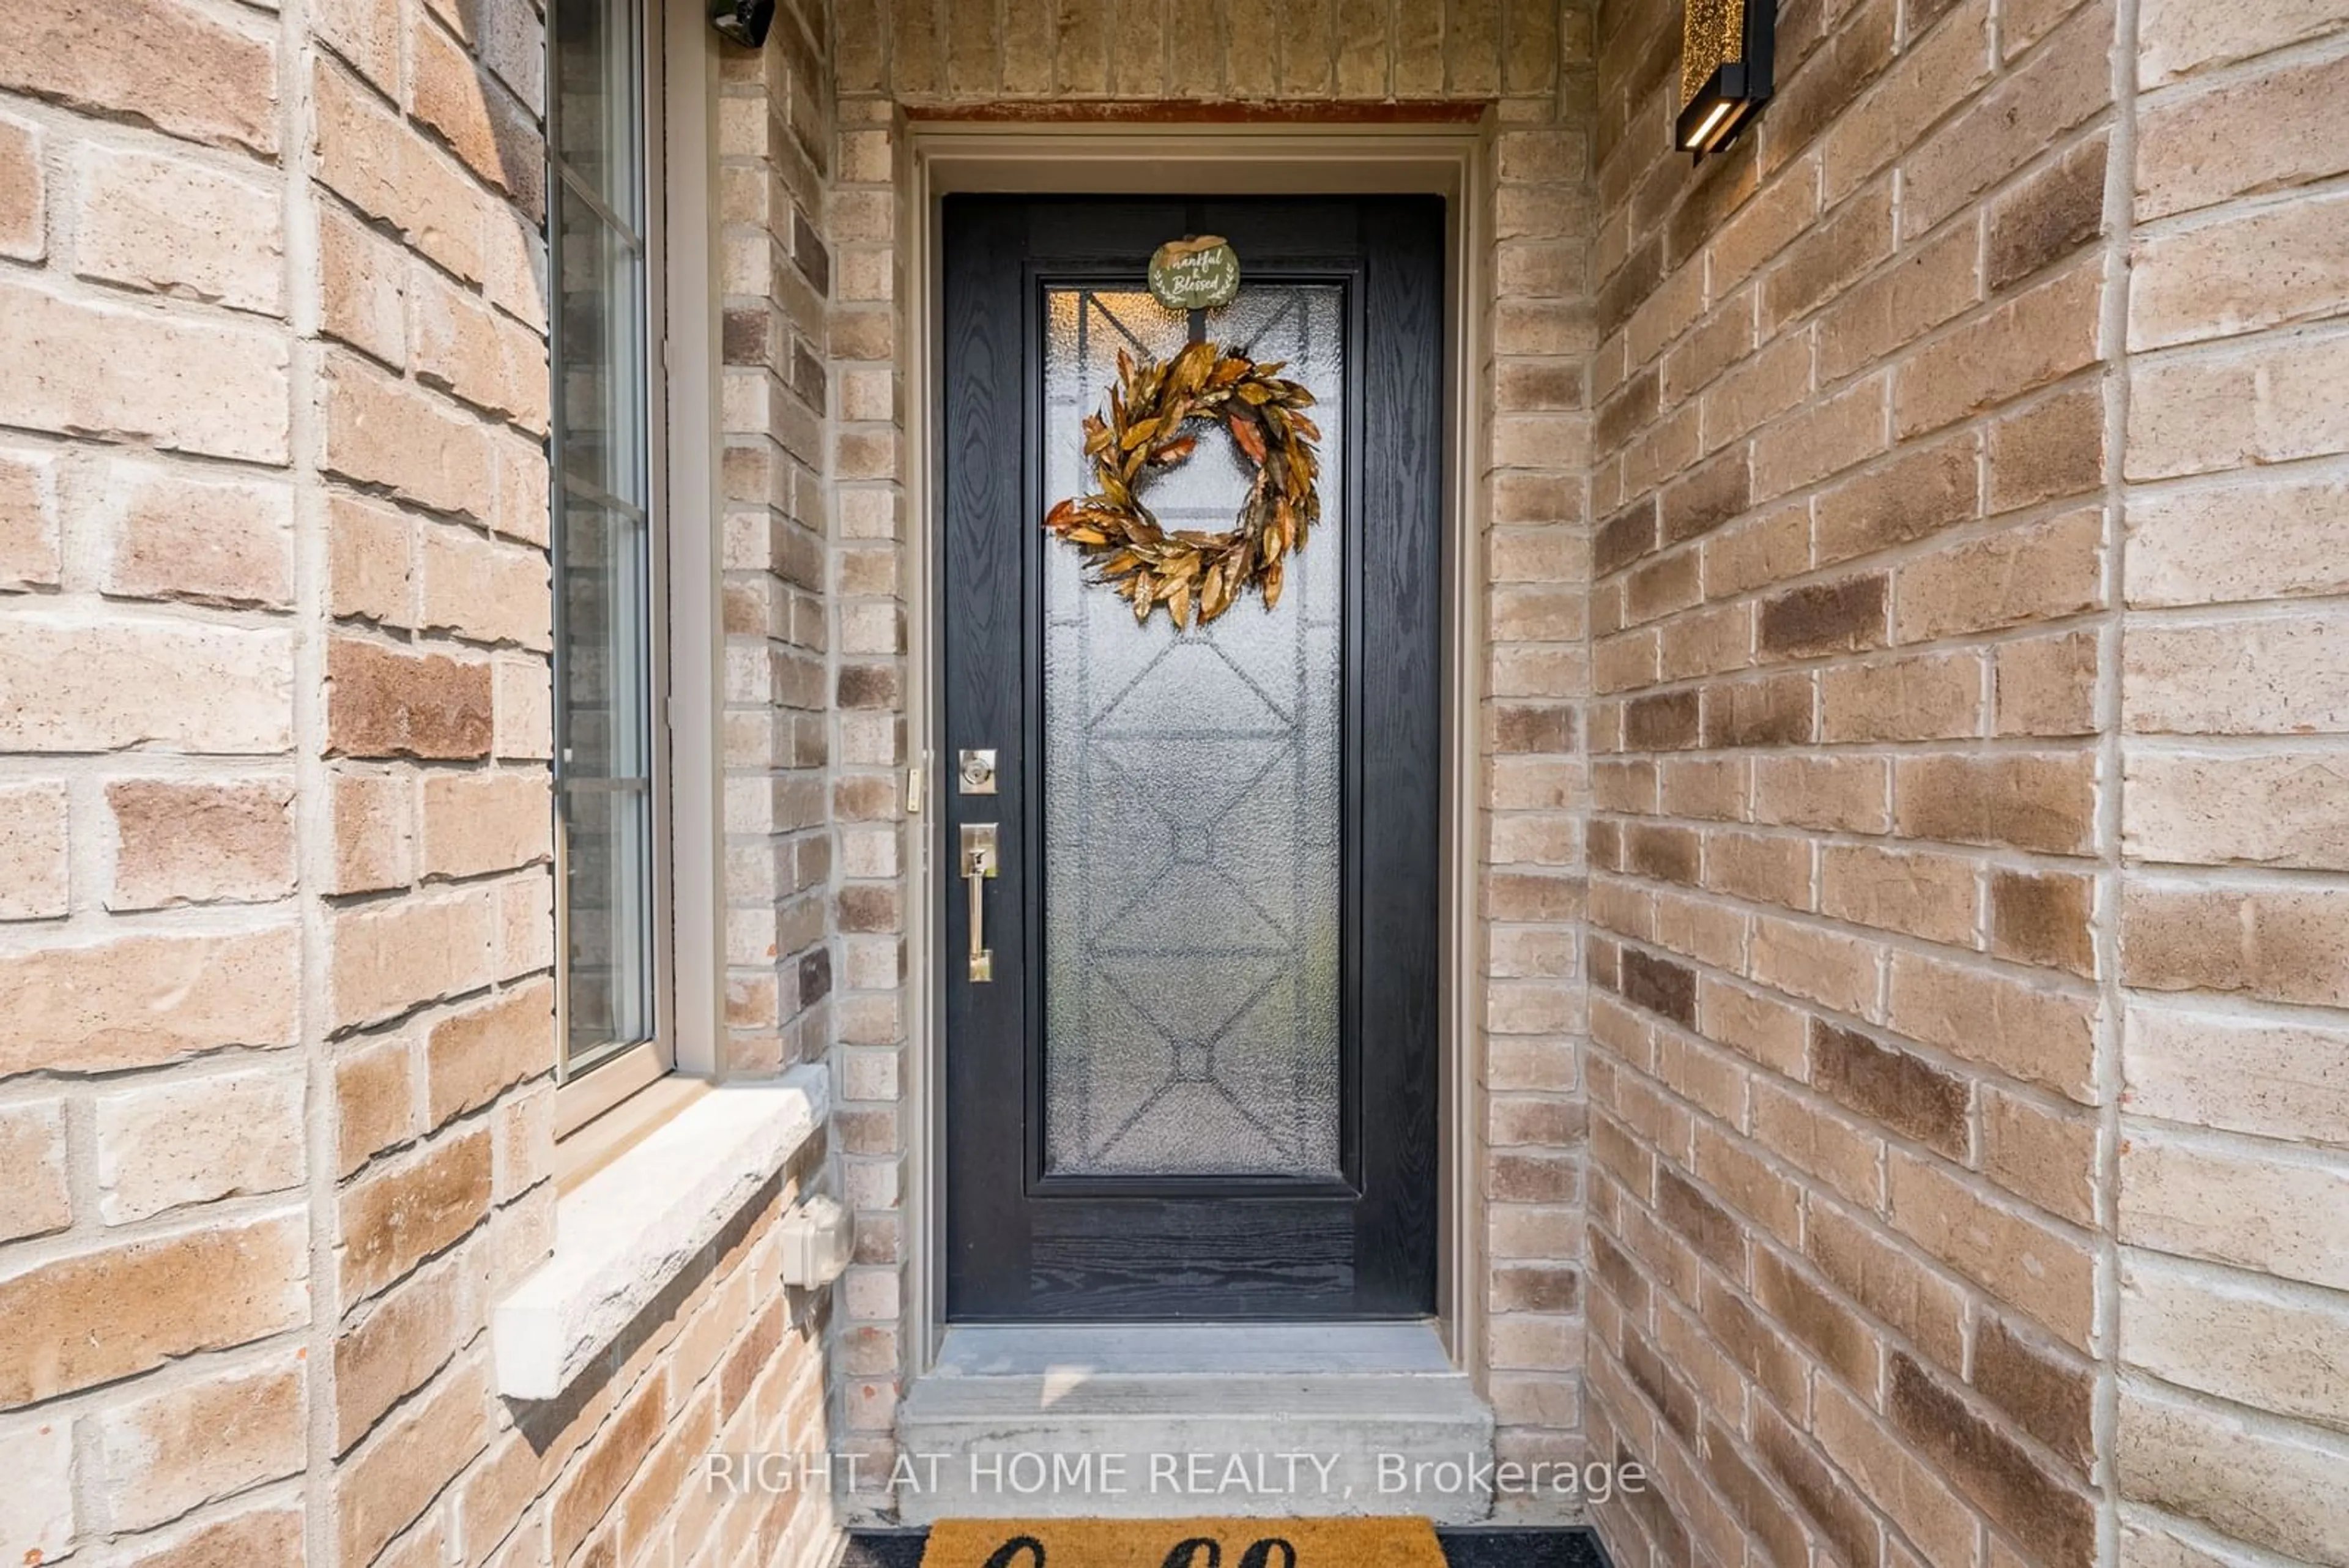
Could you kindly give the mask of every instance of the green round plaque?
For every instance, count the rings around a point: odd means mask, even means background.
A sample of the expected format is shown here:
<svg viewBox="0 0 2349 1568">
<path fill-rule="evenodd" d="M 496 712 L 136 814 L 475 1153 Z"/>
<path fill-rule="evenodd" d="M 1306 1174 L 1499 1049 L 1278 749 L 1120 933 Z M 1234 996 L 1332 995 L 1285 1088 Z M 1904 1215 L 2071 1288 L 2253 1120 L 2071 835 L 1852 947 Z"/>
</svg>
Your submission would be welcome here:
<svg viewBox="0 0 2349 1568">
<path fill-rule="evenodd" d="M 1165 308 L 1176 311 L 1212 308 L 1227 304 L 1235 297 L 1239 283 L 1239 265 L 1235 251 L 1221 235 L 1199 235 L 1169 242 L 1158 247 L 1148 265 L 1148 289 Z"/>
</svg>

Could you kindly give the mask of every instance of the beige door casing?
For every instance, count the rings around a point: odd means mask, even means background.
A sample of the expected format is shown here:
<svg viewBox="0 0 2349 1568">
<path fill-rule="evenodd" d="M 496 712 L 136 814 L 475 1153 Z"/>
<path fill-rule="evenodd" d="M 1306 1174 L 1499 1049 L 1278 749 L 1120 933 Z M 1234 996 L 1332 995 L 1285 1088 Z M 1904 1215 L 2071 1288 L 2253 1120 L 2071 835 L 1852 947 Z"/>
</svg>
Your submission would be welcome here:
<svg viewBox="0 0 2349 1568">
<path fill-rule="evenodd" d="M 954 192 L 1300 194 L 1433 193 L 1448 199 L 1445 603 L 1450 620 L 1444 676 L 1443 1106 L 1439 1327 L 1454 1366 L 1484 1384 L 1481 1033 L 1475 1005 L 1484 943 L 1476 894 L 1479 736 L 1485 624 L 1476 562 L 1486 514 L 1477 454 L 1485 441 L 1481 369 L 1489 365 L 1492 127 L 1487 119 L 1431 123 L 1299 124 L 1019 123 L 914 119 L 897 182 L 907 312 L 901 369 L 905 379 L 907 732 L 926 796 L 936 800 L 936 604 L 932 592 L 936 455 L 928 437 L 937 391 L 936 313 L 938 199 Z M 952 865 L 926 802 L 907 905 L 907 957 L 916 1023 L 905 1091 L 908 1112 L 904 1241 L 908 1265 L 904 1337 L 909 1378 L 929 1370 L 942 1334 L 942 1044 L 935 910 Z"/>
</svg>

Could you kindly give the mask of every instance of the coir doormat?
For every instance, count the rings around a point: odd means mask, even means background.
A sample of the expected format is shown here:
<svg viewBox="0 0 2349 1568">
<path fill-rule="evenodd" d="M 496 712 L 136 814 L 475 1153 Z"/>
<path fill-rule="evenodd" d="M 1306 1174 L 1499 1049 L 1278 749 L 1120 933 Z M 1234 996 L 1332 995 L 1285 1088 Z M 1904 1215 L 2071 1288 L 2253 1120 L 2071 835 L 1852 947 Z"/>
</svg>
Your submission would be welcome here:
<svg viewBox="0 0 2349 1568">
<path fill-rule="evenodd" d="M 1423 1518 L 1210 1519 L 1175 1520 L 948 1520 L 932 1526 L 921 1568 L 1444 1568 L 1445 1559 L 1431 1523 Z"/>
</svg>

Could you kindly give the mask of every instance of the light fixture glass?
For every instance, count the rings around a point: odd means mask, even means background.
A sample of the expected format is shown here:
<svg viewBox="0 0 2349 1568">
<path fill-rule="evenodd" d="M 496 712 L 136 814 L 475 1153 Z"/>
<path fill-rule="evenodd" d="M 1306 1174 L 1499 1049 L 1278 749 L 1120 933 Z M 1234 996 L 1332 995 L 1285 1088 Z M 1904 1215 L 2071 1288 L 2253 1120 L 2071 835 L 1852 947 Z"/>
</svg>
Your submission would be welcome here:
<svg viewBox="0 0 2349 1568">
<path fill-rule="evenodd" d="M 1676 146 L 1700 158 L 1732 145 L 1773 91 L 1772 57 L 1775 0 L 1685 0 L 1681 111 L 1675 125 Z"/>
</svg>

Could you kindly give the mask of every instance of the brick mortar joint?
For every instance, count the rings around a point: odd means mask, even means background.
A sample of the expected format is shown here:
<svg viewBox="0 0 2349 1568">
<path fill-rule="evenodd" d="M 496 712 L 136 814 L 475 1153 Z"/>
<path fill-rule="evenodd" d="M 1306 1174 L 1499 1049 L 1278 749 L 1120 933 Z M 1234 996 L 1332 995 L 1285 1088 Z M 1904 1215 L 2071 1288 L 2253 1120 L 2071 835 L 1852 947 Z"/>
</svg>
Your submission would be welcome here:
<svg viewBox="0 0 2349 1568">
<path fill-rule="evenodd" d="M 2027 1452 L 2034 1449 L 2044 1472 L 2074 1480 L 2084 1493 L 2095 1489 L 2095 1478 L 2055 1452 L 1970 1383 L 1857 1303 L 1847 1303 L 1847 1310 L 1863 1314 L 1889 1345 L 1897 1345 L 1920 1366 L 1940 1370 L 1940 1386 L 1954 1386 L 1960 1398 L 1980 1419 L 1985 1409 L 2003 1438 L 2022 1443 Z M 1824 1447 L 1809 1429 L 1807 1417 L 1799 1421 L 1780 1407 L 1757 1382 L 1754 1391 L 1761 1395 L 1779 1422 L 1806 1445 L 1819 1448 L 1825 1466 L 1840 1475 L 1847 1474 L 1846 1467 L 1824 1452 Z M 1806 1348 L 1796 1352 L 1815 1371 L 1832 1377 L 1843 1396 L 1877 1420 L 1885 1420 L 1888 1412 L 1878 1409 L 1873 1398 L 1853 1388 L 1832 1368 L 1816 1360 Z M 1701 1314 L 1688 1308 L 1664 1282 L 1643 1269 L 1640 1275 L 1651 1294 L 1651 1303 L 1668 1301 L 1682 1306 L 1693 1330 L 1710 1343 L 1716 1343 Z M 1757 1319 L 1775 1324 L 1778 1320 L 1750 1296 L 1742 1283 L 1691 1251 L 1700 1280 L 1708 1272 L 1727 1281 L 1730 1288 Z M 1890 1513 L 1853 1479 L 1849 1481 L 1862 1495 L 1864 1506 L 1882 1516 L 1886 1526 L 1897 1535 L 1905 1533 Z M 1670 1435 L 1673 1428 L 1663 1411 L 1649 1404 L 1645 1392 L 1630 1380 L 1632 1391 L 1643 1409 L 1653 1412 L 1655 1428 Z M 1619 1239 L 1610 1236 L 1618 1252 L 1639 1270 L 1642 1254 Z M 1931 1469 L 1931 1464 L 1912 1442 L 1897 1438 L 1909 1458 Z M 1988 1521 L 1986 1511 L 1969 1495 L 1956 1493 L 1968 1511 Z M 1661 1233 L 1676 1235 L 1642 1203 L 1641 1209 Z M 1795 1262 L 1807 1269 L 1809 1260 L 1789 1253 Z M 1841 1302 L 1843 1293 L 1830 1283 L 1827 1288 Z M 1632 1314 L 1623 1312 L 1624 1322 L 1632 1322 Z M 1982 1310 L 1979 1300 L 1973 1303 L 1977 1314 Z M 1666 1438 L 1677 1444 L 1677 1435 Z"/>
<path fill-rule="evenodd" d="M 1956 965 L 1979 974 L 2029 984 L 2027 988 L 2042 995 L 2076 1001 L 2103 998 L 2106 983 L 2058 970 L 2029 964 L 1983 949 L 1962 949 L 1904 932 L 1870 927 L 1826 913 L 1764 902 L 1727 892 L 1640 877 L 1638 874 L 1594 868 L 1591 877 L 1615 880 L 1637 889 L 1668 890 L 1677 901 L 1785 921 L 1805 931 L 1826 934 L 1881 948 L 1889 958 L 1902 952 L 1943 966 Z M 1652 936 L 1619 929 L 1595 914 L 1589 923 L 1627 943 L 1682 963 L 1700 966 L 1706 973 L 1749 987 L 1775 992 L 1776 987 L 1719 964 L 1702 955 L 1676 950 Z M 1924 841 L 1886 838 L 1866 846 L 1889 844 L 1948 853 L 1947 847 Z M 1789 1003 L 1802 1009 L 1843 1012 L 1830 1003 L 1789 996 Z M 1788 833 L 1787 841 L 1806 842 L 1801 829 Z M 1884 1031 L 1888 1024 L 1870 1021 L 1866 1027 Z M 2043 870 L 2036 863 L 2025 862 L 2020 869 Z M 1984 863 L 1992 872 L 2005 867 L 2000 863 Z"/>
<path fill-rule="evenodd" d="M 1598 1046 L 1611 1060 L 1610 1071 L 1628 1075 L 1658 1102 L 1678 1107 L 1690 1122 L 1692 1135 L 1698 1125 L 1713 1126 L 1726 1141 L 1765 1166 L 1813 1204 L 1823 1196 L 1853 1204 L 1797 1165 L 1777 1154 L 1757 1135 L 1743 1130 L 1675 1088 L 1668 1080 L 1605 1045 Z M 1930 1147 L 1878 1127 L 1873 1133 L 1885 1145 L 1882 1159 L 1897 1153 L 1960 1183 L 1981 1202 L 2036 1224 L 2092 1238 L 2096 1232 L 2092 1225 L 2050 1213 L 1988 1179 L 1987 1174 Z M 1591 1098 L 1592 1114 L 1613 1121 L 1632 1143 L 1671 1161 L 1687 1179 L 1727 1210 L 1743 1213 L 1675 1151 L 1642 1133 L 1619 1111 L 1618 1100 Z M 1929 1271 L 1961 1284 L 1972 1298 L 1998 1303 L 1998 1298 L 1890 1223 L 1888 1211 L 1867 1210 L 1868 1227 L 1882 1236 L 1899 1239 L 1930 1263 Z M 1773 1074 L 1779 1081 L 1775 1091 L 1812 1109 L 1862 1122 L 1870 1119 L 1831 1097 L 1806 1080 Z M 1733 1048 L 1713 1047 L 1734 1056 Z"/>
</svg>

